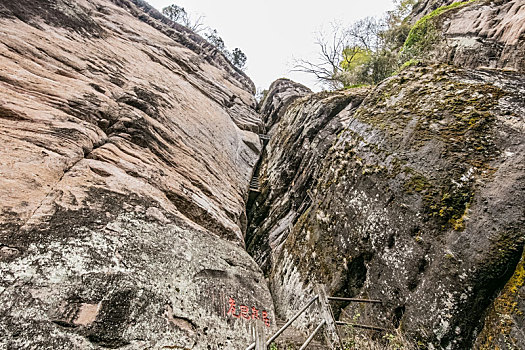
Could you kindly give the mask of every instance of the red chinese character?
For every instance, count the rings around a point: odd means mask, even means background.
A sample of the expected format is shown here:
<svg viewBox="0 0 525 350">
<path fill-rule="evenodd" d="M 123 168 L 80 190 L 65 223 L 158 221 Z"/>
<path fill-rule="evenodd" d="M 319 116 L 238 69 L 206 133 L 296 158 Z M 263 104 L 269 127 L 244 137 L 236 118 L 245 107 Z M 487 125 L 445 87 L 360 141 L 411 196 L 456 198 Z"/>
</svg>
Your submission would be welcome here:
<svg viewBox="0 0 525 350">
<path fill-rule="evenodd" d="M 249 313 L 249 307 L 244 305 L 241 305 L 240 308 L 240 316 L 243 316 L 241 317 L 248 320 L 252 318 L 250 316 Z"/>
<path fill-rule="evenodd" d="M 266 326 L 266 327 L 270 327 L 270 319 L 268 317 L 268 312 L 266 311 L 262 311 L 262 317 L 264 322 Z"/>
<path fill-rule="evenodd" d="M 259 314 L 259 310 L 254 307 L 252 307 L 252 319 L 256 320 L 260 319 Z"/>
<path fill-rule="evenodd" d="M 236 309 L 236 303 L 234 299 L 230 297 L 229 300 L 229 309 L 227 314 L 230 314 L 234 317 L 239 318 L 240 316 L 240 314 L 235 315 Z"/>
</svg>

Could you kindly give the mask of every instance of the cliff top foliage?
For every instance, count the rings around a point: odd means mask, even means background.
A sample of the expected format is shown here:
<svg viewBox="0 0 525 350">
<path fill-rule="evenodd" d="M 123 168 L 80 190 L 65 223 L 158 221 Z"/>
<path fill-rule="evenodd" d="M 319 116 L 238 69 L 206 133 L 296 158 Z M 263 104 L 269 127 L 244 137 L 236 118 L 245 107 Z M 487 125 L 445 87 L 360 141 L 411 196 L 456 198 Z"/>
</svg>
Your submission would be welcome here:
<svg viewBox="0 0 525 350">
<path fill-rule="evenodd" d="M 204 16 L 191 16 L 183 7 L 173 4 L 162 9 L 162 14 L 172 21 L 182 25 L 195 32 L 203 35 L 208 42 L 216 47 L 233 65 L 242 70 L 246 69 L 246 64 L 247 58 L 240 48 L 235 48 L 231 51 L 227 48 L 223 39 L 218 33 L 216 29 L 213 29 L 204 25 Z"/>
<path fill-rule="evenodd" d="M 330 33 L 319 33 L 316 42 L 320 49 L 320 60 L 316 62 L 301 60 L 296 61 L 295 70 L 311 73 L 315 75 L 320 83 L 332 89 L 345 88 L 356 86 L 375 84 L 389 76 L 399 67 L 399 53 L 410 30 L 410 26 L 406 18 L 417 0 L 395 0 L 396 5 L 394 10 L 390 11 L 381 19 L 369 17 L 359 20 L 348 27 L 333 26 Z"/>
<path fill-rule="evenodd" d="M 402 48 L 403 55 L 412 57 L 420 55 L 425 52 L 425 50 L 433 44 L 437 38 L 437 31 L 434 24 L 433 19 L 438 17 L 450 10 L 464 6 L 478 0 L 468 0 L 470 1 L 457 2 L 444 6 L 438 8 L 424 16 L 415 23 L 410 30 Z"/>
<path fill-rule="evenodd" d="M 320 49 L 320 59 L 316 62 L 301 60 L 296 61 L 295 70 L 314 74 L 319 82 L 331 89 L 348 88 L 359 86 L 376 84 L 387 78 L 396 72 L 425 58 L 425 55 L 435 42 L 439 35 L 434 23 L 437 18 L 450 10 L 462 7 L 477 0 L 463 1 L 440 7 L 418 20 L 413 26 L 410 22 L 410 15 L 417 0 L 394 0 L 395 4 L 394 10 L 387 12 L 383 18 L 379 19 L 369 17 L 358 21 L 348 27 L 334 26 L 329 34 L 319 33 L 316 42 Z"/>
</svg>

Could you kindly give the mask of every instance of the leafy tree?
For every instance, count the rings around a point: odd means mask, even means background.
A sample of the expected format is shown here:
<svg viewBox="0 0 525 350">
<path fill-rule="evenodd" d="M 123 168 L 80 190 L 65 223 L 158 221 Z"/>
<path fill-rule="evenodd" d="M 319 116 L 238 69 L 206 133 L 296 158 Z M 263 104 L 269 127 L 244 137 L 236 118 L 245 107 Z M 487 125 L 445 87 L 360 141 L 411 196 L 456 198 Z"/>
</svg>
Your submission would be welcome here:
<svg viewBox="0 0 525 350">
<path fill-rule="evenodd" d="M 238 48 L 235 48 L 232 52 L 231 56 L 231 60 L 233 64 L 237 67 L 242 70 L 244 70 L 247 59 L 246 55 Z"/>
<path fill-rule="evenodd" d="M 352 47 L 348 47 L 343 50 L 342 55 L 343 59 L 341 63 L 341 66 L 344 71 L 350 71 L 354 70 L 370 61 L 371 57 L 373 53 L 370 49 L 363 48 L 358 46 L 354 46 Z"/>
<path fill-rule="evenodd" d="M 184 8 L 174 4 L 171 5 L 166 7 L 162 9 L 162 13 L 168 18 L 173 21 L 178 23 L 183 19 L 181 18 L 187 17 L 187 14 Z"/>
<path fill-rule="evenodd" d="M 223 39 L 219 36 L 217 30 L 213 29 L 204 34 L 208 42 L 212 44 L 221 52 L 225 55 L 225 56 L 233 65 L 242 70 L 244 70 L 247 59 L 246 55 L 238 48 L 236 48 L 231 52 L 227 49 Z"/>
<path fill-rule="evenodd" d="M 238 48 L 236 48 L 231 52 L 227 49 L 224 40 L 219 35 L 216 29 L 212 29 L 208 27 L 204 35 L 207 41 L 216 47 L 219 51 L 223 53 L 230 62 L 241 70 L 245 69 L 247 58 L 245 54 Z M 188 14 L 184 8 L 174 4 L 173 4 L 162 9 L 162 13 L 171 20 L 184 26 L 197 33 L 203 32 L 204 27 L 203 20 L 203 16 L 200 16 L 194 19 Z"/>
<path fill-rule="evenodd" d="M 216 29 L 213 29 L 204 34 L 208 42 L 212 44 L 220 51 L 224 53 L 227 57 L 229 56 L 229 52 L 226 48 L 224 41 L 218 34 Z"/>
</svg>

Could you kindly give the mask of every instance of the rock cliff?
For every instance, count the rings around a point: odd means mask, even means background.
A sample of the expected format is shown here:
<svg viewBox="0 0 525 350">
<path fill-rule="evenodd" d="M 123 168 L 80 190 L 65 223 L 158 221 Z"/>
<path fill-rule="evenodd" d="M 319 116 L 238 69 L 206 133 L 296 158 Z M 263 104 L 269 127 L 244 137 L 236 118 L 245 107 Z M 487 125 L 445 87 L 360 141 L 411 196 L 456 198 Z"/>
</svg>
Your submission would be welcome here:
<svg viewBox="0 0 525 350">
<path fill-rule="evenodd" d="M 306 95 L 291 83 L 275 83 L 262 105 L 263 118 L 275 123 L 259 169 L 261 192 L 250 208 L 247 247 L 268 276 L 277 314 L 287 319 L 313 295 L 315 283 L 325 283 L 332 295 L 381 299 L 383 306 L 364 307 L 344 304 L 337 305 L 345 310 L 341 317 L 358 317 L 360 322 L 405 331 L 423 347 L 453 349 L 523 347 L 523 260 L 525 212 L 525 83 L 523 77 L 523 4 L 519 2 L 475 1 L 436 15 L 435 22 L 448 44 L 470 40 L 480 35 L 479 46 L 462 55 L 459 46 L 446 49 L 442 55 L 432 54 L 426 61 L 405 69 L 375 87 Z M 270 98 L 278 94 L 294 101 L 283 109 L 281 99 Z M 498 47 L 497 56 L 485 57 L 487 47 Z M 430 50 L 435 53 L 445 46 L 438 40 Z M 479 20 L 471 20 L 475 13 Z"/>
<path fill-rule="evenodd" d="M 455 1 L 450 0 L 436 1 L 427 0 L 419 2 L 415 7 L 411 17 L 416 29 L 412 32 L 413 45 L 420 43 L 427 47 L 422 49 L 432 51 L 425 54 L 436 61 L 448 63 L 463 67 L 474 68 L 482 67 L 489 68 L 497 68 L 525 72 L 525 4 L 520 0 L 513 0 L 507 1 L 493 0 Z"/>
<path fill-rule="evenodd" d="M 524 5 L 519 0 L 421 1 L 412 12 L 413 30 L 406 50 L 425 46 L 425 59 L 410 65 L 377 86 L 318 93 L 284 78 L 274 82 L 256 112 L 253 82 L 200 36 L 165 18 L 142 0 L 4 0 L 0 5 L 0 187 L 0 349 L 245 349 L 250 342 L 255 319 L 266 317 L 273 331 L 276 317 L 288 318 L 314 294 L 314 284 L 324 283 L 333 296 L 381 298 L 382 306 L 336 305 L 336 316 L 404 332 L 423 348 L 447 349 L 524 347 L 525 280 L 523 250 L 525 242 L 525 156 Z M 260 192 L 248 192 L 252 175 L 260 177 Z M 265 148 L 258 134 L 267 133 L 270 139 Z M 309 316 L 299 321 L 299 327 L 306 327 Z"/>
<path fill-rule="evenodd" d="M 253 84 L 212 46 L 193 33 L 164 18 L 141 0 L 39 0 L 24 2 L 7 0 L 0 3 L 0 141 L 2 145 L 0 168 L 0 348 L 11 349 L 187 348 L 198 349 L 242 349 L 250 342 L 251 321 L 228 314 L 231 297 L 238 317 L 241 304 L 266 312 L 273 323 L 273 304 L 262 272 L 244 249 L 245 207 L 249 182 L 262 146 L 257 133 L 263 124 L 254 109 Z"/>
</svg>

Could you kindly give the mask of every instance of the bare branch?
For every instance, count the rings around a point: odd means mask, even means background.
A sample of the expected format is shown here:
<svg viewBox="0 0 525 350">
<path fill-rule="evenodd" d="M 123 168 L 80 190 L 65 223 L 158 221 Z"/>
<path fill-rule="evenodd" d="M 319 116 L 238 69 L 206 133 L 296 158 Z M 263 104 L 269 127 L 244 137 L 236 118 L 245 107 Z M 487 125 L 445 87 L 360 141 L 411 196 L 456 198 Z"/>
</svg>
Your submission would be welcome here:
<svg viewBox="0 0 525 350">
<path fill-rule="evenodd" d="M 345 31 L 341 29 L 341 25 L 332 24 L 331 34 L 327 35 L 322 32 L 318 32 L 316 38 L 315 43 L 319 48 L 319 55 L 317 59 L 312 61 L 302 59 L 298 60 L 294 60 L 294 67 L 291 71 L 298 71 L 313 74 L 319 82 L 332 88 L 338 88 L 343 85 L 339 80 L 344 71 L 341 65 L 344 58 L 342 53 L 347 44 L 347 36 Z"/>
<path fill-rule="evenodd" d="M 312 74 L 323 84 L 332 87 L 348 86 L 365 83 L 375 82 L 385 78 L 396 67 L 395 59 L 386 54 L 385 34 L 388 24 L 386 20 L 377 20 L 371 17 L 367 17 L 352 24 L 347 29 L 338 24 L 333 24 L 329 34 L 318 32 L 315 42 L 319 49 L 317 59 L 311 60 L 295 60 L 295 66 L 293 70 Z M 416 0 L 401 0 L 405 2 L 412 2 Z"/>
</svg>

